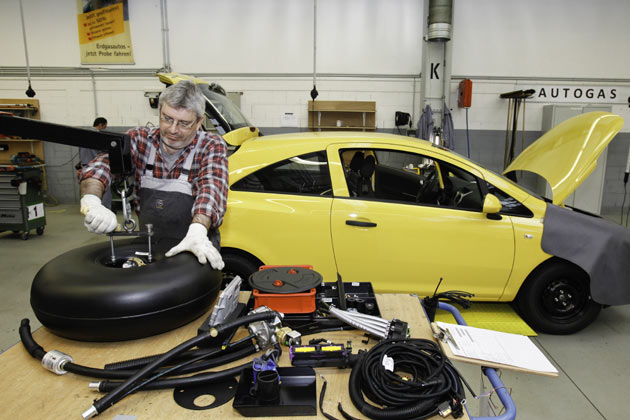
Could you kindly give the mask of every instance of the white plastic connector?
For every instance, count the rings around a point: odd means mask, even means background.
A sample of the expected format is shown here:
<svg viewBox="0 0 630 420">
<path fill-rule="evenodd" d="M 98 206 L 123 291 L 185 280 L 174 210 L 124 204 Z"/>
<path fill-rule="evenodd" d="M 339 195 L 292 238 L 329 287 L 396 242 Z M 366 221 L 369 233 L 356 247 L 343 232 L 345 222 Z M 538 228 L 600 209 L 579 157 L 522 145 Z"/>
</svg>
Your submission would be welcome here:
<svg viewBox="0 0 630 420">
<path fill-rule="evenodd" d="M 57 350 L 51 350 L 45 354 L 41 361 L 42 366 L 47 369 L 59 375 L 62 375 L 68 373 L 64 369 L 64 365 L 68 362 L 73 362 L 73 358 L 66 354 Z"/>
<path fill-rule="evenodd" d="M 90 382 L 88 386 L 89 389 L 94 390 L 98 392 L 99 392 L 100 384 L 102 382 Z"/>
</svg>

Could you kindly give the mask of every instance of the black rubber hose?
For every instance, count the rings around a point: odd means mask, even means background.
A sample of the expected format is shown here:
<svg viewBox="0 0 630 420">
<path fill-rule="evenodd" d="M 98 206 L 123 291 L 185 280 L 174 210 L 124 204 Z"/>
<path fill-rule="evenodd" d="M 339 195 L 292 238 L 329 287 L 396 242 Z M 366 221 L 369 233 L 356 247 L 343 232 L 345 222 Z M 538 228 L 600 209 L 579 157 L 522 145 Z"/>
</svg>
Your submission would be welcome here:
<svg viewBox="0 0 630 420">
<path fill-rule="evenodd" d="M 186 378 L 175 378 L 160 380 L 151 383 L 144 386 L 142 390 L 158 390 L 162 389 L 192 387 L 221 381 L 227 378 L 237 376 L 241 374 L 242 369 L 251 367 L 251 362 L 250 362 L 218 372 L 212 372 L 202 373 Z M 103 381 L 99 385 L 99 391 L 104 392 L 109 392 L 119 386 L 122 382 Z"/>
<path fill-rule="evenodd" d="M 185 353 L 186 358 L 176 358 L 177 361 L 184 361 L 188 359 L 197 358 L 207 353 L 207 356 L 195 364 L 177 371 L 177 374 L 189 373 L 207 369 L 234 361 L 256 352 L 254 345 L 251 342 L 246 346 L 241 345 L 239 350 L 232 346 L 231 343 L 227 346 L 225 350 L 221 350 L 222 355 L 217 357 L 213 356 L 214 351 L 211 352 L 207 350 L 199 351 L 191 351 Z M 144 366 L 155 359 L 160 355 L 154 355 L 132 360 L 113 363 L 105 365 L 104 369 L 114 371 L 136 369 Z"/>
<path fill-rule="evenodd" d="M 160 357 L 163 353 L 155 354 L 132 359 L 109 363 L 104 365 L 104 369 L 109 370 L 119 370 L 136 369 L 142 367 Z M 212 354 L 217 348 L 215 347 L 210 349 L 197 350 L 193 350 L 183 353 L 174 360 L 182 360 L 199 356 L 203 353 Z"/>
<path fill-rule="evenodd" d="M 25 319 L 27 318 L 21 320 L 19 331 L 20 338 L 23 345 L 27 351 L 32 357 L 41 361 L 46 353 L 42 347 L 34 341 L 31 332 L 29 319 Z"/>
<path fill-rule="evenodd" d="M 169 351 L 128 378 L 112 391 L 103 397 L 94 401 L 92 406 L 98 414 L 102 413 L 121 399 L 129 389 L 130 389 L 140 380 L 149 374 L 155 369 L 181 353 L 195 346 L 199 343 L 207 340 L 210 336 L 210 332 L 206 332 L 190 339 L 180 344 Z"/>
<path fill-rule="evenodd" d="M 94 368 L 68 362 L 62 367 L 67 371 L 76 374 L 93 378 L 108 379 L 126 379 L 137 373 L 137 370 L 113 370 Z M 199 363 L 178 371 L 173 372 L 173 374 L 183 374 L 208 369 L 223 364 L 238 360 L 255 352 L 253 345 L 251 345 L 242 349 L 226 355 L 210 360 Z M 27 319 L 22 319 L 19 330 L 19 334 L 23 345 L 30 355 L 36 359 L 41 361 L 47 352 L 33 339 L 30 328 L 30 321 Z"/>
<path fill-rule="evenodd" d="M 234 361 L 250 355 L 256 352 L 255 347 L 253 345 L 239 350 L 235 352 L 189 366 L 173 372 L 170 375 L 180 375 L 208 369 Z M 65 370 L 79 375 L 103 379 L 119 379 L 123 380 L 128 378 L 137 373 L 139 370 L 112 370 L 92 368 L 79 365 L 72 363 L 67 363 L 64 367 Z"/>
<path fill-rule="evenodd" d="M 179 354 L 201 343 L 218 336 L 230 329 L 254 322 L 273 319 L 280 316 L 278 312 L 274 311 L 270 311 L 241 317 L 212 329 L 205 333 L 200 334 L 175 347 L 142 369 L 122 383 L 115 389 L 102 398 L 94 401 L 93 406 L 97 413 L 101 413 L 119 401 L 135 384 L 139 380 L 148 375 L 155 369 Z"/>
</svg>

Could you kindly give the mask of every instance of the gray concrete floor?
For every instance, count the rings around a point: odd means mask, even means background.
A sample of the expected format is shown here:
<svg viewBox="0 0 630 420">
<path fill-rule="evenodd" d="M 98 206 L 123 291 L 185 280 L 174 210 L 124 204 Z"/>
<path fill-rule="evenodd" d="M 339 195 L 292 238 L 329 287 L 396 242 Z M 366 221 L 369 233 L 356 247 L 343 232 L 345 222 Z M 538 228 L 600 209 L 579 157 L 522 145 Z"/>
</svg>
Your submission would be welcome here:
<svg viewBox="0 0 630 420">
<path fill-rule="evenodd" d="M 625 392 L 630 371 L 630 306 L 605 308 L 596 322 L 579 333 L 568 336 L 540 335 L 533 340 L 551 360 L 560 372 L 559 378 L 555 379 L 534 375 L 502 371 L 502 378 L 505 385 L 510 389 L 517 408 L 517 419 L 585 420 L 598 419 L 620 420 L 626 418 Z M 47 225 L 43 236 L 33 236 L 25 242 L 10 232 L 0 233 L 0 261 L 2 268 L 2 292 L 0 296 L 0 352 L 19 343 L 18 328 L 21 318 L 30 318 L 33 329 L 40 327 L 29 305 L 30 284 L 38 270 L 53 257 L 75 248 L 105 240 L 105 237 L 88 233 L 83 226 L 77 205 L 62 205 L 47 208 Z M 479 368 L 457 363 L 458 367 L 475 390 L 479 390 L 482 379 Z M 469 402 L 473 416 L 478 414 L 478 404 L 469 396 Z M 618 222 L 619 216 L 613 214 L 612 219 Z M 493 395 L 494 402 L 499 400 Z"/>
</svg>

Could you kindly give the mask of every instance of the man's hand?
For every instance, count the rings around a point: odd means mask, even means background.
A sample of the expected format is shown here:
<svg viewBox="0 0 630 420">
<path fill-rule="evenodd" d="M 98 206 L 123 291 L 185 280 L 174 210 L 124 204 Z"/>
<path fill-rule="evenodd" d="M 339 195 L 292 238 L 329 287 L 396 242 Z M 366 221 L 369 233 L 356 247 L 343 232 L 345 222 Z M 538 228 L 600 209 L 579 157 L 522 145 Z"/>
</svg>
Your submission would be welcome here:
<svg viewBox="0 0 630 420">
<path fill-rule="evenodd" d="M 219 270 L 223 269 L 224 263 L 219 252 L 212 244 L 207 235 L 208 231 L 206 227 L 199 223 L 191 223 L 187 233 L 183 240 L 177 245 L 169 250 L 165 255 L 166 257 L 170 257 L 184 251 L 188 251 L 194 254 L 198 259 L 199 263 L 204 264 L 208 261 L 214 269 Z"/>
<path fill-rule="evenodd" d="M 101 204 L 101 200 L 98 196 L 91 194 L 85 194 L 80 201 L 80 211 L 85 217 L 84 225 L 86 226 L 89 232 L 96 233 L 108 233 L 116 229 L 118 222 L 115 214 L 110 210 Z"/>
</svg>

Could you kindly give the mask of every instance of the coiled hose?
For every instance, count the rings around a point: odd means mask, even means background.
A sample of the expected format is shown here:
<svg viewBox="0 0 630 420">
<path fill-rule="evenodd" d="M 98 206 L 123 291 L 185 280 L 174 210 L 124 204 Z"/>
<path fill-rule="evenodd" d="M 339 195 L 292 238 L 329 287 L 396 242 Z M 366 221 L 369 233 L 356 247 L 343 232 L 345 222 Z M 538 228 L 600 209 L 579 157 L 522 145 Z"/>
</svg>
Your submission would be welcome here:
<svg viewBox="0 0 630 420">
<path fill-rule="evenodd" d="M 455 400 L 461 402 L 465 396 L 461 380 L 440 349 L 433 341 L 422 339 L 409 339 L 407 340 L 387 340 L 375 346 L 362 356 L 352 370 L 349 381 L 349 391 L 352 402 L 359 411 L 371 419 L 424 419 L 438 414 L 438 405 Z M 370 404 L 364 399 L 363 394 L 375 403 L 386 407 L 382 408 Z M 384 367 L 391 362 L 391 371 Z M 406 378 L 400 376 L 406 374 Z"/>
</svg>

